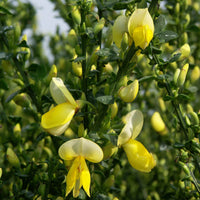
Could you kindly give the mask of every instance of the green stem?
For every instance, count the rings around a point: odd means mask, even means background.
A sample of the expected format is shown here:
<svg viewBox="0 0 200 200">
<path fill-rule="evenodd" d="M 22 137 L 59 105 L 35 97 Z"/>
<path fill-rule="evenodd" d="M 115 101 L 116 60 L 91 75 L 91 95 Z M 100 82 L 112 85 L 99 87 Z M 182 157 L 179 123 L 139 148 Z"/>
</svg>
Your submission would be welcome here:
<svg viewBox="0 0 200 200">
<path fill-rule="evenodd" d="M 111 92 L 112 96 L 116 91 L 117 84 L 124 75 L 127 74 L 127 73 L 129 69 L 129 65 L 132 58 L 138 50 L 138 48 L 135 48 L 134 42 L 133 42 L 130 48 L 127 53 L 125 58 L 121 65 L 117 74 L 117 76 L 112 90 Z"/>
</svg>

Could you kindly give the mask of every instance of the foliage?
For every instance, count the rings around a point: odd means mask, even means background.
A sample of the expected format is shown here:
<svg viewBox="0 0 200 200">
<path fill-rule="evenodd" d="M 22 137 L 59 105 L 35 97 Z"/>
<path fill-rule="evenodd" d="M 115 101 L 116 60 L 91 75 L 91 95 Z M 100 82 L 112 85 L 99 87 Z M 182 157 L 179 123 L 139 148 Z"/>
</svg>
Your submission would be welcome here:
<svg viewBox="0 0 200 200">
<path fill-rule="evenodd" d="M 69 32 L 63 35 L 57 27 L 57 33 L 50 36 L 49 47 L 52 55 L 46 55 L 42 45 L 45 35 L 38 34 L 34 7 L 29 3 L 19 1 L 2 0 L 0 4 L 0 155 L 0 194 L 2 200 L 13 199 L 73 199 L 73 193 L 65 197 L 66 184 L 64 180 L 69 170 L 69 166 L 61 160 L 58 154 L 59 147 L 65 142 L 73 138 L 84 137 L 97 143 L 104 150 L 104 160 L 99 163 L 87 162 L 91 177 L 90 198 L 96 200 L 137 199 L 156 200 L 163 199 L 200 199 L 200 162 L 199 155 L 200 151 L 199 140 L 200 135 L 199 110 L 200 42 L 200 4 L 198 0 L 132 0 L 126 1 L 116 0 L 51 0 L 59 14 L 69 28 Z M 157 163 L 150 173 L 139 172 L 131 167 L 123 150 L 117 146 L 117 139 L 124 125 L 122 120 L 125 115 L 136 108 L 144 114 L 144 123 L 142 132 L 136 139 L 141 141 L 153 155 Z M 51 135 L 41 127 L 41 118 L 55 102 L 50 93 L 49 88 L 51 78 L 56 76 L 60 77 L 72 95 L 77 101 L 80 106 L 64 135 L 56 136 Z M 124 35 L 120 48 L 115 45 L 112 36 L 112 26 L 119 15 L 130 16 L 136 8 L 148 8 L 155 25 L 154 35 L 148 47 L 144 49 L 131 45 Z M 135 81 L 139 81 L 139 91 L 133 102 L 123 102 L 118 91 Z M 82 188 L 77 199 L 89 199 Z M 27 28 L 31 30 L 31 38 L 24 37 L 24 32 Z M 158 129 L 154 127 L 160 122 Z"/>
</svg>

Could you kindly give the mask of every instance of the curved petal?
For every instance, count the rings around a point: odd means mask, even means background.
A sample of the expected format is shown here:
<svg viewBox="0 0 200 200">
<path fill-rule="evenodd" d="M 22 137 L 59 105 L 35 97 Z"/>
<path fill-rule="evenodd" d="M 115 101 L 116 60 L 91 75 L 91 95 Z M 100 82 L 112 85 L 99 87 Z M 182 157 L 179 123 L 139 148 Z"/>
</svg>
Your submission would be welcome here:
<svg viewBox="0 0 200 200">
<path fill-rule="evenodd" d="M 133 81 L 131 84 L 127 85 L 129 86 L 124 87 L 119 90 L 119 95 L 120 97 L 123 101 L 129 103 L 127 102 L 132 102 L 136 97 L 138 93 L 139 88 L 139 84 L 138 80 Z"/>
<path fill-rule="evenodd" d="M 140 133 L 143 126 L 143 121 L 144 121 L 142 112 L 138 110 L 134 110 L 130 112 L 129 112 L 126 116 L 124 120 L 126 124 L 125 125 L 120 134 L 118 137 L 118 146 L 120 146 L 126 143 L 130 138 L 135 139 L 139 134 Z"/>
<path fill-rule="evenodd" d="M 81 170 L 80 181 L 80 185 L 83 186 L 84 189 L 88 196 L 90 197 L 90 181 L 91 183 L 90 173 L 88 169 L 87 165 L 84 158 L 82 156 L 81 159 L 81 168 L 82 172 Z"/>
<path fill-rule="evenodd" d="M 69 102 L 74 106 L 77 107 L 77 106 L 76 102 L 71 94 L 65 86 L 62 80 L 62 79 L 55 77 L 53 78 L 52 79 L 50 85 L 50 91 L 51 95 L 56 103 L 59 104 L 63 103 L 68 101 Z"/>
<path fill-rule="evenodd" d="M 80 164 L 80 160 L 78 156 L 73 162 L 72 166 L 71 166 L 66 178 L 66 195 L 64 196 L 67 196 L 71 191 L 74 187 L 76 182 L 77 177 L 78 173 L 77 175 L 77 170 Z"/>
<path fill-rule="evenodd" d="M 59 149 L 59 155 L 62 159 L 66 160 L 70 160 L 77 156 L 82 156 L 86 159 L 90 161 L 95 163 L 100 162 L 103 158 L 103 152 L 101 148 L 95 143 L 87 139 L 83 138 L 79 138 L 77 139 L 73 139 L 62 144 Z"/>
<path fill-rule="evenodd" d="M 65 131 L 68 127 L 71 121 L 72 120 L 69 121 L 65 124 L 60 126 L 48 129 L 45 129 L 46 131 L 52 135 L 57 136 L 58 136 L 65 132 Z"/>
<path fill-rule="evenodd" d="M 128 32 L 127 23 L 128 25 L 128 18 L 126 16 L 122 15 L 118 16 L 114 23 L 112 31 L 113 33 L 113 40 L 118 48 L 122 47 L 121 46 L 121 43 L 123 35 L 126 32 Z"/>
<path fill-rule="evenodd" d="M 149 153 L 145 147 L 139 142 L 135 140 L 131 139 L 127 142 L 127 143 L 123 145 L 123 147 L 125 151 L 128 158 L 128 160 L 132 167 L 140 171 L 145 172 L 150 172 L 153 167 L 155 167 L 156 163 L 156 162 L 151 153 Z"/>
<path fill-rule="evenodd" d="M 71 104 L 68 101 L 67 103 L 63 103 L 56 106 L 49 111 L 43 115 L 42 114 L 41 125 L 42 127 L 47 130 L 50 129 L 62 126 L 63 125 L 70 121 L 73 117 L 75 113 L 75 107 Z"/>
</svg>

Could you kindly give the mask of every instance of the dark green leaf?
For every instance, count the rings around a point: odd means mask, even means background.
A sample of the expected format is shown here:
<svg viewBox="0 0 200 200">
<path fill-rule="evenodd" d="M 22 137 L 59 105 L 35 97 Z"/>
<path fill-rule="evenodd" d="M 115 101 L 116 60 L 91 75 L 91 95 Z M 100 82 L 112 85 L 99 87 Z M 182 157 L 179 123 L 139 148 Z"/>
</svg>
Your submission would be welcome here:
<svg viewBox="0 0 200 200">
<path fill-rule="evenodd" d="M 9 114 L 8 119 L 15 124 L 20 123 L 21 119 L 22 118 L 17 116 L 11 115 L 10 116 Z"/>
<path fill-rule="evenodd" d="M 179 94 L 177 98 L 179 100 L 186 100 L 187 101 L 191 99 L 190 96 L 183 94 Z"/>
<path fill-rule="evenodd" d="M 14 29 L 14 27 L 12 26 L 4 26 L 0 28 L 0 34 L 2 34 L 6 32 Z"/>
<path fill-rule="evenodd" d="M 157 33 L 157 37 L 162 41 L 167 42 L 174 39 L 178 38 L 178 34 L 172 31 L 166 30 L 162 32 L 158 34 Z"/>
<path fill-rule="evenodd" d="M 115 2 L 113 6 L 113 9 L 118 10 L 128 9 L 127 8 L 128 6 L 135 3 L 137 1 L 133 0 L 128 0 L 130 1 L 125 1 Z"/>
<path fill-rule="evenodd" d="M 5 80 L 4 79 L 0 79 L 0 89 L 8 90 L 9 88 Z"/>
<path fill-rule="evenodd" d="M 161 15 L 156 19 L 155 24 L 155 34 L 160 33 L 163 29 L 164 31 L 165 25 L 166 27 L 165 17 L 162 15 Z"/>
<path fill-rule="evenodd" d="M 29 48 L 29 47 L 26 41 L 24 40 L 22 41 L 16 46 L 21 47 L 25 47 Z"/>
<path fill-rule="evenodd" d="M 0 7 L 0 14 L 7 14 L 12 15 L 12 13 L 7 9 L 1 6 Z"/>
<path fill-rule="evenodd" d="M 31 64 L 28 69 L 28 71 L 31 77 L 32 78 L 37 81 L 40 80 L 41 80 L 45 77 L 47 73 L 45 68 L 43 68 L 45 67 L 37 64 Z"/>
<path fill-rule="evenodd" d="M 167 95 L 163 97 L 163 100 L 166 101 L 174 100 L 174 97 Z"/>
<path fill-rule="evenodd" d="M 11 101 L 16 95 L 22 92 L 22 90 L 17 90 L 17 91 L 8 96 L 6 100 L 4 101 L 7 103 Z"/>
<path fill-rule="evenodd" d="M 178 60 L 181 55 L 181 53 L 176 53 L 178 54 L 173 55 L 172 59 L 171 57 L 170 60 L 168 61 L 169 63 L 176 62 Z"/>
<path fill-rule="evenodd" d="M 176 143 L 172 146 L 175 148 L 183 148 L 185 145 L 181 143 Z"/>
<path fill-rule="evenodd" d="M 101 102 L 101 103 L 106 105 L 111 104 L 115 103 L 114 102 L 114 100 L 113 96 L 107 95 L 103 96 L 100 96 L 95 99 L 100 102 Z"/>
<path fill-rule="evenodd" d="M 82 57 L 77 57 L 77 58 L 72 61 L 74 62 L 81 62 L 87 59 L 86 58 L 85 56 L 80 56 Z"/>
</svg>

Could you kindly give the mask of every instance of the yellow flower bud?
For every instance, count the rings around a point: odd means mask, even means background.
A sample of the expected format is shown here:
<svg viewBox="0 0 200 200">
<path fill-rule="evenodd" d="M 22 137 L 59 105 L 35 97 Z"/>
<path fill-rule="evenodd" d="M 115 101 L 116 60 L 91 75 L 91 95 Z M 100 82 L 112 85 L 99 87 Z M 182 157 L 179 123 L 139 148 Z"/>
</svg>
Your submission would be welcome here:
<svg viewBox="0 0 200 200">
<path fill-rule="evenodd" d="M 191 82 L 193 83 L 197 81 L 200 77 L 200 70 L 198 66 L 195 66 L 191 73 Z"/>
<path fill-rule="evenodd" d="M 185 82 L 185 81 L 189 67 L 189 64 L 188 63 L 184 65 L 183 68 L 182 68 L 177 81 L 178 86 L 182 86 Z"/>
<path fill-rule="evenodd" d="M 151 16 L 148 11 L 148 8 L 144 8 L 146 9 L 136 9 L 132 14 L 128 22 L 128 30 L 129 34 L 132 38 L 134 42 L 136 47 L 138 46 L 144 49 L 148 46 L 153 37 L 154 31 L 154 24 Z"/>
<path fill-rule="evenodd" d="M 19 168 L 20 166 L 20 162 L 15 152 L 9 147 L 8 146 L 6 154 L 7 156 L 8 162 L 13 166 Z"/>
<path fill-rule="evenodd" d="M 128 85 L 128 86 L 120 88 L 119 93 L 118 93 L 120 98 L 125 102 L 127 102 L 128 103 L 133 101 L 136 97 L 138 93 L 139 88 L 139 84 L 138 80 L 135 80 L 135 81 Z"/>
<path fill-rule="evenodd" d="M 190 47 L 188 43 L 185 44 L 181 47 L 179 52 L 178 53 L 180 52 L 181 54 L 180 58 L 179 56 L 179 61 L 181 61 L 189 57 L 190 53 Z"/>
<path fill-rule="evenodd" d="M 113 43 L 114 41 L 116 45 L 119 49 L 121 47 L 121 43 L 124 33 L 128 32 L 128 18 L 125 16 L 122 15 L 118 17 L 115 21 L 113 27 Z"/>
<path fill-rule="evenodd" d="M 57 77 L 57 68 L 55 64 L 53 64 L 47 77 L 47 81 L 50 82 L 53 77 Z"/>
<path fill-rule="evenodd" d="M 117 114 L 118 110 L 118 106 L 116 102 L 113 102 L 115 103 L 111 105 L 111 118 L 113 119 Z"/>
<path fill-rule="evenodd" d="M 105 23 L 105 19 L 103 18 L 102 18 L 95 24 L 94 29 L 94 34 L 98 34 L 104 27 Z"/>
<path fill-rule="evenodd" d="M 79 62 L 72 62 L 72 69 L 75 75 L 79 77 L 83 76 L 82 75 L 82 64 Z"/>
<path fill-rule="evenodd" d="M 164 122 L 162 118 L 161 117 L 159 112 L 154 112 L 154 113 L 151 118 L 151 124 L 154 130 L 161 134 L 163 133 L 166 134 L 166 127 Z"/>
<path fill-rule="evenodd" d="M 113 72 L 113 68 L 111 64 L 109 63 L 108 63 L 104 66 L 103 71 L 106 73 L 112 73 Z"/>
<path fill-rule="evenodd" d="M 66 40 L 71 46 L 75 47 L 77 45 L 78 41 L 76 33 L 74 29 L 71 29 L 68 34 Z"/>
<path fill-rule="evenodd" d="M 159 104 L 162 111 L 165 112 L 166 110 L 166 108 L 164 100 L 160 97 L 159 100 Z"/>
<path fill-rule="evenodd" d="M 28 60 L 30 56 L 30 49 L 27 47 L 22 47 L 21 46 L 20 51 L 27 53 L 25 54 L 24 54 L 23 58 L 26 60 Z M 26 34 L 22 36 L 21 42 L 24 41 L 28 42 L 27 41 L 27 35 Z"/>
<path fill-rule="evenodd" d="M 173 79 L 175 84 L 177 84 L 177 81 L 181 71 L 179 68 L 177 68 L 174 74 L 174 75 Z"/>
<path fill-rule="evenodd" d="M 23 93 L 16 95 L 13 100 L 14 100 L 15 103 L 20 106 L 24 107 L 28 107 L 30 104 L 30 100 L 27 94 L 26 93 Z"/>
<path fill-rule="evenodd" d="M 78 10 L 77 6 L 73 6 L 72 12 L 71 13 L 74 23 L 77 23 L 75 24 L 80 25 L 81 23 L 81 15 L 79 9 Z"/>
<path fill-rule="evenodd" d="M 104 156 L 103 160 L 107 160 L 108 159 L 114 154 L 118 151 L 118 148 L 115 146 L 110 142 L 106 144 L 107 145 L 103 147 L 103 152 Z"/>
<path fill-rule="evenodd" d="M 186 14 L 185 19 L 186 19 L 186 23 L 184 25 L 185 29 L 187 27 L 190 22 L 190 14 Z"/>
<path fill-rule="evenodd" d="M 66 128 L 68 129 L 64 132 L 64 136 L 70 138 L 71 138 L 75 135 L 72 129 L 70 128 Z"/>
<path fill-rule="evenodd" d="M 129 45 L 129 37 L 128 33 L 125 32 L 123 35 L 121 43 L 121 47 L 123 51 L 124 50 L 125 51 Z"/>
<path fill-rule="evenodd" d="M 0 179 L 2 175 L 2 168 L 0 168 Z"/>
</svg>

